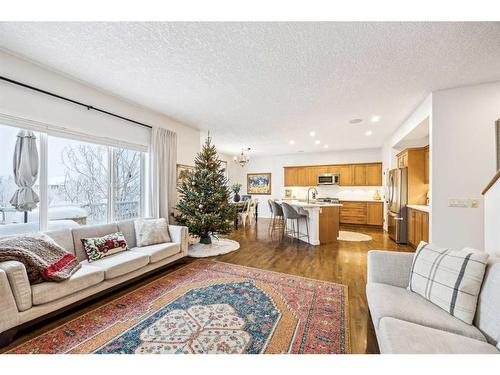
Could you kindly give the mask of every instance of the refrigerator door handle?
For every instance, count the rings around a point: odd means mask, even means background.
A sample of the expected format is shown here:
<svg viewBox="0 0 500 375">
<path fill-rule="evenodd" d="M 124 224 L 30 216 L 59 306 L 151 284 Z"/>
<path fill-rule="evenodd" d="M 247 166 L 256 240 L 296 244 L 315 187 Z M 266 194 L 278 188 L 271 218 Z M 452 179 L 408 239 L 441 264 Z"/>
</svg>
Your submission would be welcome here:
<svg viewBox="0 0 500 375">
<path fill-rule="evenodd" d="M 403 217 L 395 217 L 394 220 L 401 221 L 405 220 L 404 219 Z"/>
</svg>

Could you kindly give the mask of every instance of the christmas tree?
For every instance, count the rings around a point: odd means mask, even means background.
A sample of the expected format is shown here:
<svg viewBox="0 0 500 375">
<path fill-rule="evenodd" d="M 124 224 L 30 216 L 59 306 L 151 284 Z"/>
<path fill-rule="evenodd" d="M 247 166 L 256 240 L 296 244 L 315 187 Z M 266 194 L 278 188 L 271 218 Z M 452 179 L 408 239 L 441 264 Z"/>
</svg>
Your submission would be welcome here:
<svg viewBox="0 0 500 375">
<path fill-rule="evenodd" d="M 179 214 L 176 218 L 179 224 L 188 226 L 190 234 L 200 236 L 200 243 L 211 244 L 211 235 L 227 234 L 231 232 L 235 216 L 235 208 L 230 203 L 230 192 L 221 161 L 218 157 L 215 146 L 211 144 L 210 135 L 195 159 L 195 170 L 184 179 L 178 190 L 180 194 L 180 200 L 177 206 Z"/>
</svg>

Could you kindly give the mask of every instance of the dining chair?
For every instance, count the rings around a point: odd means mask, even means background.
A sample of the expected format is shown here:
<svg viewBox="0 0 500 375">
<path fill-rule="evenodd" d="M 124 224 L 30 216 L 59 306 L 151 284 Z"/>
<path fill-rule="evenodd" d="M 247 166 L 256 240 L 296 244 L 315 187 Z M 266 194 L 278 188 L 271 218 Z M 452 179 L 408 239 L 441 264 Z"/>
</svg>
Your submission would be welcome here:
<svg viewBox="0 0 500 375">
<path fill-rule="evenodd" d="M 247 220 L 252 220 L 252 216 L 255 217 L 255 205 L 254 201 L 251 199 L 247 201 L 246 201 L 243 209 L 242 212 L 239 212 L 238 215 L 239 218 L 238 223 L 243 223 L 243 227 L 246 228 L 246 224 Z"/>
<path fill-rule="evenodd" d="M 294 239 L 300 240 L 300 238 L 307 237 L 308 243 L 310 242 L 308 221 L 309 217 L 307 211 L 303 210 L 298 211 L 294 207 L 287 203 L 282 202 L 281 206 L 282 206 L 285 221 L 284 224 L 284 231 L 285 235 Z M 306 234 L 300 232 L 300 224 L 301 219 L 305 221 L 306 229 Z M 292 228 L 290 229 L 288 224 L 291 222 Z"/>
</svg>

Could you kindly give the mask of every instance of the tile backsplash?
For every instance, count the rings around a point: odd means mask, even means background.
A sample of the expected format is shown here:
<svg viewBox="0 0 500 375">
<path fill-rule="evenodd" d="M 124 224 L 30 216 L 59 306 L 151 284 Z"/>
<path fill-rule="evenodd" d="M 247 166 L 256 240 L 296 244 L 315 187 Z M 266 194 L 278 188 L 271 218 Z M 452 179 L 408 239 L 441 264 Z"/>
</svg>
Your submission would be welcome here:
<svg viewBox="0 0 500 375">
<path fill-rule="evenodd" d="M 376 191 L 378 191 L 383 200 L 384 196 L 383 187 L 343 187 L 336 185 L 333 186 L 320 186 L 316 187 L 320 197 L 326 197 L 343 199 L 350 200 L 348 199 L 357 200 L 371 200 L 373 197 Z M 285 188 L 292 191 L 292 198 L 300 200 L 304 200 L 307 199 L 307 195 L 308 187 L 292 187 L 290 188 Z"/>
</svg>

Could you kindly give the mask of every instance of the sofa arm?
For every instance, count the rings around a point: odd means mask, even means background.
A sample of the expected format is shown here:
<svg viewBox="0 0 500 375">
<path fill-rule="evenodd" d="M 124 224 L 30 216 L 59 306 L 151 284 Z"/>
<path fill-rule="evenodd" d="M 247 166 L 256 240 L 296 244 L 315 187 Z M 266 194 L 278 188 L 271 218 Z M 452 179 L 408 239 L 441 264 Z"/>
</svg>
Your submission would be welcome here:
<svg viewBox="0 0 500 375">
<path fill-rule="evenodd" d="M 0 267 L 6 274 L 14 297 L 19 311 L 24 311 L 30 309 L 32 306 L 32 292 L 25 265 L 23 263 L 16 261 L 6 261 L 4 262 L 0 262 Z"/>
<path fill-rule="evenodd" d="M 5 331 L 18 325 L 18 311 L 16 303 L 8 280 L 7 275 L 1 268 L 0 271 L 0 334 Z"/>
<path fill-rule="evenodd" d="M 181 247 L 181 251 L 182 253 L 187 254 L 188 250 L 188 228 L 185 226 L 173 225 L 169 225 L 169 233 L 172 241 L 176 243 L 180 243 Z"/>
<path fill-rule="evenodd" d="M 414 253 L 404 252 L 399 252 L 376 250 L 372 250 L 368 252 L 367 277 L 367 283 L 382 283 L 405 288 L 408 286 L 414 255 Z"/>
</svg>

